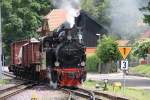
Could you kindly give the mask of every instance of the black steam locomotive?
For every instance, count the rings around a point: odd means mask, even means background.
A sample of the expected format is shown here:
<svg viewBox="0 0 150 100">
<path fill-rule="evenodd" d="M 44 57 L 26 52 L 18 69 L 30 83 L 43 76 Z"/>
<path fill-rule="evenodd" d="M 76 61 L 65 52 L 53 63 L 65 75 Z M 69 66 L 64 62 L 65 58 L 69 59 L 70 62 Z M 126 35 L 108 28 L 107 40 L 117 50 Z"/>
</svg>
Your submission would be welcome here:
<svg viewBox="0 0 150 100">
<path fill-rule="evenodd" d="M 47 52 L 46 53 L 46 65 L 50 71 L 51 75 L 50 73 L 51 84 L 55 84 L 54 83 L 60 86 L 76 86 L 80 84 L 84 81 L 86 77 L 85 64 L 86 59 L 85 50 L 86 49 L 82 39 L 82 35 L 80 31 L 80 30 L 73 32 L 73 30 L 69 29 L 65 29 L 63 26 L 61 29 L 54 33 L 53 32 L 53 36 L 50 36 L 44 37 L 42 43 L 43 47 L 43 51 Z"/>
</svg>

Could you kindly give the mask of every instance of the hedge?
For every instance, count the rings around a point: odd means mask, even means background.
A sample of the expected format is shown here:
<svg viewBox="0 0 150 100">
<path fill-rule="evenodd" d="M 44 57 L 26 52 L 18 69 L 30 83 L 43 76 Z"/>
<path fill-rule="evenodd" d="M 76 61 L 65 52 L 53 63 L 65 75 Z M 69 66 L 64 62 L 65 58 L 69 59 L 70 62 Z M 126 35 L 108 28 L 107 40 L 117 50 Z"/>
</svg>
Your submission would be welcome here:
<svg viewBox="0 0 150 100">
<path fill-rule="evenodd" d="M 96 55 L 94 54 L 95 55 L 88 56 L 86 62 L 86 67 L 87 71 L 92 72 L 96 72 L 97 70 L 98 63 L 98 59 Z"/>
</svg>

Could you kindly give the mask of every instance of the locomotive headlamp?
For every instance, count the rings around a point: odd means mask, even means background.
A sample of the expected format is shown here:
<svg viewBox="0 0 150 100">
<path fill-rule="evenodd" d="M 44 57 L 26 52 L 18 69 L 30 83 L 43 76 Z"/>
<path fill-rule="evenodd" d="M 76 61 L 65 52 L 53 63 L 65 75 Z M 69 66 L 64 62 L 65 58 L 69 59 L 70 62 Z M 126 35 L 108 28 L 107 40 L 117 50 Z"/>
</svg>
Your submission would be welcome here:
<svg viewBox="0 0 150 100">
<path fill-rule="evenodd" d="M 69 40 L 73 39 L 72 38 L 71 35 L 68 35 L 67 38 Z"/>
<path fill-rule="evenodd" d="M 85 62 L 83 60 L 81 63 L 81 66 L 85 66 Z"/>
<path fill-rule="evenodd" d="M 56 61 L 55 64 L 56 68 L 57 67 L 60 65 L 58 61 Z"/>
</svg>

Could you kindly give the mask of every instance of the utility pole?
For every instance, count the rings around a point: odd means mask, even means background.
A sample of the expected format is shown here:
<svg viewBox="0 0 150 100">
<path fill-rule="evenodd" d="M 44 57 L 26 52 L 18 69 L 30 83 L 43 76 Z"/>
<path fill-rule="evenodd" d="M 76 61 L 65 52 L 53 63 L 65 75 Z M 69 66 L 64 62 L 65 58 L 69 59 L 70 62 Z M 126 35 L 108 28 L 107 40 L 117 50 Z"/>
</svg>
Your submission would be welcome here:
<svg viewBox="0 0 150 100">
<path fill-rule="evenodd" d="M 2 77 L 2 30 L 1 23 L 2 25 L 1 14 L 1 2 L 0 4 L 0 80 Z"/>
</svg>

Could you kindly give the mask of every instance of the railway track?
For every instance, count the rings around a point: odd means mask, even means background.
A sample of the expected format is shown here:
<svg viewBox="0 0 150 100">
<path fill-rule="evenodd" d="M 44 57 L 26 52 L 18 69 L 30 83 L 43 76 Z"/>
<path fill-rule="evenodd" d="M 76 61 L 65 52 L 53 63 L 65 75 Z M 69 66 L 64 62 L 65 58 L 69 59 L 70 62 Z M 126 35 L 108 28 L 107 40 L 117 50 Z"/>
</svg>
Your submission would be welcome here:
<svg viewBox="0 0 150 100">
<path fill-rule="evenodd" d="M 30 88 L 36 85 L 36 83 L 28 82 L 24 82 L 26 83 L 19 84 L 5 89 L 1 90 L 0 91 L 0 100 L 6 100 L 8 98 L 21 92 L 28 88 Z"/>
<path fill-rule="evenodd" d="M 73 90 L 69 89 L 60 89 L 66 92 L 64 93 L 67 93 L 69 95 L 67 100 L 74 100 L 73 97 L 74 95 L 85 99 L 88 100 L 103 100 L 101 99 L 96 97 L 95 99 L 95 96 L 92 91 L 90 91 L 83 89 L 82 90 L 80 89 Z"/>
<path fill-rule="evenodd" d="M 79 88 L 75 90 L 68 89 L 62 88 L 61 90 L 65 92 L 67 95 L 68 93 L 68 99 L 66 100 L 75 100 L 71 97 L 73 97 L 73 95 L 83 98 L 87 100 L 130 100 L 127 98 L 115 95 L 109 94 L 104 92 L 100 92 L 88 90 L 81 88 Z M 0 100 L 6 100 L 4 99 L 10 96 L 14 95 L 20 92 L 21 92 L 27 88 L 32 86 L 35 84 L 32 84 L 37 82 L 31 81 L 30 82 L 30 83 L 25 83 L 19 84 L 13 87 L 8 88 L 1 91 L 0 89 Z M 8 72 L 3 72 L 4 75 L 15 78 L 15 76 Z M 28 81 L 26 80 L 28 82 L 30 81 L 28 79 Z"/>
<path fill-rule="evenodd" d="M 9 72 L 5 71 L 3 71 L 2 74 L 5 75 L 9 77 L 16 78 L 16 76 Z"/>
<path fill-rule="evenodd" d="M 21 83 L 17 84 L 14 86 L 9 87 L 2 90 L 0 90 L 0 100 L 6 100 L 8 98 L 21 92 L 28 88 L 31 88 L 37 84 L 37 82 L 28 80 L 18 79 L 22 81 Z M 7 76 L 12 78 L 16 78 L 16 76 L 9 72 L 4 71 L 4 72 L 1 73 Z"/>
<path fill-rule="evenodd" d="M 75 90 L 65 89 L 62 90 L 66 91 L 68 94 L 69 92 L 69 95 L 68 100 L 73 100 L 72 97 L 73 94 L 77 96 L 81 97 L 87 100 L 130 100 L 127 98 L 118 96 L 110 94 L 109 94 L 102 92 L 93 91 L 80 88 L 79 88 Z"/>
<path fill-rule="evenodd" d="M 62 88 L 61 90 L 65 93 L 69 95 L 68 96 L 67 100 L 72 100 L 72 94 L 70 90 Z"/>
<path fill-rule="evenodd" d="M 109 100 L 130 100 L 127 98 L 119 96 L 106 93 L 102 92 L 93 91 L 94 94 L 97 95 L 101 96 L 108 99 Z"/>
</svg>

